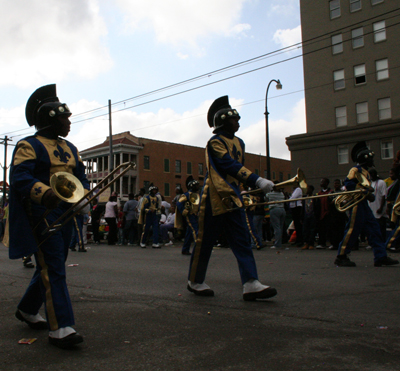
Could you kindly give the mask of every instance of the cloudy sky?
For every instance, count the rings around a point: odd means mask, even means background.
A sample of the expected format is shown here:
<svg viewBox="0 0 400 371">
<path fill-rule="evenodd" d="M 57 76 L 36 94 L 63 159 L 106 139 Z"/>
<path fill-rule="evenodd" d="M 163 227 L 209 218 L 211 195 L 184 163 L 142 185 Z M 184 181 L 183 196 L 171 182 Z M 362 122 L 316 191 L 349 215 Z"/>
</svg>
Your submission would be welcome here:
<svg viewBox="0 0 400 371">
<path fill-rule="evenodd" d="M 229 95 L 232 106 L 238 109 L 241 116 L 239 136 L 245 140 L 247 152 L 265 154 L 265 97 L 268 84 L 272 79 L 280 79 L 284 88 L 278 91 L 272 82 L 268 95 L 271 157 L 291 159 L 284 137 L 305 132 L 304 91 L 300 42 L 301 38 L 299 0 L 28 0 L 0 0 L 0 12 L 3 16 L 0 25 L 0 137 L 9 136 L 14 144 L 23 137 L 34 133 L 25 120 L 24 111 L 27 100 L 33 91 L 40 86 L 55 83 L 60 100 L 68 104 L 73 112 L 71 132 L 67 138 L 82 150 L 103 142 L 108 134 L 108 100 L 112 103 L 113 134 L 128 131 L 135 136 L 204 147 L 211 134 L 206 119 L 207 110 L 213 100 L 223 95 Z M 3 146 L 0 150 L 0 163 L 4 166 L 4 151 Z M 9 146 L 8 159 L 9 163 L 13 147 Z"/>
</svg>

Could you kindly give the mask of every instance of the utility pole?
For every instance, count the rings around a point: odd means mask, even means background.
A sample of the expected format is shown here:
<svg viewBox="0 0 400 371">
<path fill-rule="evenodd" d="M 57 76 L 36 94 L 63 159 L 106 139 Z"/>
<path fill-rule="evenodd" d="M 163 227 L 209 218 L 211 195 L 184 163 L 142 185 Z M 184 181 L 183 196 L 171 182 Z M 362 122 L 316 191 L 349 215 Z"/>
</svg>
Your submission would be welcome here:
<svg viewBox="0 0 400 371">
<path fill-rule="evenodd" d="M 109 149 L 110 153 L 109 158 L 109 173 L 111 173 L 114 169 L 114 164 L 112 136 L 112 119 L 111 104 L 111 100 L 108 101 L 109 113 Z M 110 187 L 111 193 L 114 191 L 114 183 L 112 183 Z"/>
<path fill-rule="evenodd" d="M 5 149 L 4 156 L 3 177 L 3 197 L 2 206 L 4 209 L 6 197 L 6 189 L 7 181 L 6 183 L 7 175 L 7 149 L 8 141 L 11 141 L 11 139 L 6 136 L 5 136 L 3 140 L 0 144 L 4 144 L 4 151 Z"/>
</svg>

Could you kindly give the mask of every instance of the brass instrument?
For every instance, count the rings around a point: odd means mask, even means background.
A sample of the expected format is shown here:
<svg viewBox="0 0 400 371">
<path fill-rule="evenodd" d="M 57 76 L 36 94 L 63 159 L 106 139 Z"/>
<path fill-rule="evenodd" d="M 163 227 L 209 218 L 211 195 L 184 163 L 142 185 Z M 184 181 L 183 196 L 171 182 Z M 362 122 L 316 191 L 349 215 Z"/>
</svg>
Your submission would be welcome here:
<svg viewBox="0 0 400 371">
<path fill-rule="evenodd" d="M 260 205 L 269 205 L 289 202 L 302 201 L 319 198 L 328 197 L 334 197 L 334 203 L 337 210 L 341 212 L 344 212 L 355 206 L 366 198 L 368 194 L 374 191 L 366 177 L 360 173 L 355 174 L 361 188 L 351 191 L 345 191 L 332 194 L 332 193 L 292 199 L 287 199 L 279 201 L 275 201 L 258 203 L 255 203 L 246 195 L 257 192 L 251 191 L 242 193 L 243 197 L 243 208 Z M 305 184 L 306 186 L 304 174 L 299 168 L 297 176 L 289 180 L 275 185 L 276 186 L 280 186 L 284 184 L 294 183 L 298 181 L 300 185 L 301 180 L 304 187 Z M 229 197 L 221 200 L 227 205 L 232 203 Z M 233 208 L 228 208 L 227 211 L 232 211 L 238 209 L 238 206 Z M 399 208 L 399 216 L 400 214 L 400 202 L 393 207 Z M 260 192 L 260 189 L 255 191 Z"/>
<path fill-rule="evenodd" d="M 191 192 L 189 196 L 189 200 L 185 203 L 185 209 L 191 212 L 192 211 L 194 206 L 198 206 L 200 201 L 200 197 L 198 193 L 194 192 Z"/>
<path fill-rule="evenodd" d="M 299 183 L 299 187 L 305 192 L 307 191 L 307 185 L 305 176 L 303 171 L 299 168 L 298 167 L 296 176 L 290 179 L 274 185 L 274 187 L 280 187 L 296 183 Z M 254 189 L 256 190 L 247 191 L 242 193 L 242 195 L 245 195 L 259 193 L 263 191 L 260 189 Z"/>
<path fill-rule="evenodd" d="M 392 212 L 393 213 L 398 216 L 400 216 L 400 201 L 398 202 L 393 205 Z"/>
<path fill-rule="evenodd" d="M 66 202 L 75 204 L 75 206 L 69 209 L 55 221 L 49 225 L 45 218 L 52 210 L 47 210 L 37 225 L 33 229 L 35 230 L 43 218 L 48 226 L 42 231 L 41 235 L 49 234 L 44 240 L 40 242 L 39 246 L 45 241 L 54 233 L 61 229 L 66 223 L 102 193 L 110 186 L 120 178 L 128 171 L 136 168 L 136 164 L 132 162 L 127 162 L 119 165 L 90 191 L 85 196 L 84 189 L 79 179 L 70 173 L 60 172 L 53 174 L 50 180 L 50 186 L 59 199 Z M 120 171 L 118 175 L 110 181 L 107 181 L 119 171 Z M 94 192 L 98 189 L 101 188 L 95 195 Z"/>
<path fill-rule="evenodd" d="M 356 177 L 358 181 L 361 188 L 357 190 L 344 192 L 336 197 L 334 201 L 335 206 L 338 211 L 344 212 L 352 208 L 362 201 L 367 197 L 369 193 L 374 191 L 370 186 L 368 179 L 361 173 L 356 172 Z"/>
</svg>

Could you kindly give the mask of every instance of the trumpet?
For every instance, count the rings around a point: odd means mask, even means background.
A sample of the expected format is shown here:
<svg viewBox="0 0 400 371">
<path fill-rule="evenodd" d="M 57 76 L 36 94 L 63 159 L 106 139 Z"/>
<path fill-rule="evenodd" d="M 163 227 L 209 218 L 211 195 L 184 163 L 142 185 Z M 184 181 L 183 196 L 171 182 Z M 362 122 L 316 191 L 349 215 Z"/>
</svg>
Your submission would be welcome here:
<svg viewBox="0 0 400 371">
<path fill-rule="evenodd" d="M 48 234 L 45 239 L 40 242 L 39 246 L 45 242 L 50 236 L 59 230 L 71 219 L 121 177 L 128 171 L 136 168 L 136 164 L 132 162 L 127 162 L 119 165 L 90 191 L 85 196 L 84 189 L 79 179 L 70 173 L 60 172 L 53 174 L 50 180 L 50 187 L 60 200 L 76 205 L 70 208 L 56 220 L 49 225 L 47 222 L 46 217 L 51 210 L 47 210 L 43 215 L 39 222 L 33 229 L 34 231 L 40 223 L 44 220 L 47 226 L 40 234 L 44 235 Z M 103 186 L 109 178 L 113 177 L 119 170 L 120 172 L 117 176 L 107 183 L 104 187 Z M 97 194 L 93 193 L 101 187 L 102 187 Z M 124 168 L 121 172 L 121 167 Z"/>
</svg>

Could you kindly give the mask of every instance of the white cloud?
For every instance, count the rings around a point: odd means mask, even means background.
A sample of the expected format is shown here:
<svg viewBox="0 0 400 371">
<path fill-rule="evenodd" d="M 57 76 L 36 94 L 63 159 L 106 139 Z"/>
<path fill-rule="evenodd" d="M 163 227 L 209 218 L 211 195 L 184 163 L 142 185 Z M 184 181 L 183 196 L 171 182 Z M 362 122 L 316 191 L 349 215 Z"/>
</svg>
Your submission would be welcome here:
<svg viewBox="0 0 400 371">
<path fill-rule="evenodd" d="M 301 27 L 300 25 L 295 28 L 291 29 L 286 29 L 284 30 L 280 29 L 276 31 L 273 37 L 274 42 L 281 46 L 282 48 L 290 46 L 298 43 L 302 41 L 301 34 Z"/>
<path fill-rule="evenodd" d="M 0 2 L 0 13 L 4 15 L 0 27 L 0 34 L 2 34 L 0 68 L 0 85 L 12 85 L 24 88 L 35 85 L 40 85 L 46 82 L 55 80 L 60 81 L 74 75 L 85 78 L 92 78 L 111 67 L 112 62 L 107 50 L 102 43 L 102 38 L 108 33 L 103 20 L 100 16 L 97 0 L 66 0 L 58 1 L 56 5 L 53 0 L 16 0 Z"/>
<path fill-rule="evenodd" d="M 142 27 L 153 28 L 157 41 L 162 43 L 171 44 L 175 46 L 189 46 L 195 49 L 198 47 L 197 43 L 199 38 L 218 35 L 227 37 L 232 36 L 242 35 L 246 30 L 250 29 L 250 25 L 236 24 L 240 17 L 243 6 L 249 0 L 193 0 L 189 1 L 185 0 L 154 0 L 150 1 L 134 0 L 116 0 L 126 15 L 126 28 L 135 31 Z"/>
<path fill-rule="evenodd" d="M 287 147 L 285 138 L 289 136 L 307 132 L 306 131 L 305 104 L 305 99 L 301 99 L 293 108 L 292 111 L 288 113 L 288 119 L 271 119 L 271 113 L 270 115 L 268 124 L 269 128 L 270 156 L 273 157 L 286 159 L 290 159 L 290 153 Z M 266 155 L 265 120 L 261 120 L 253 125 L 247 127 L 239 132 L 238 136 L 239 136 L 246 142 L 246 151 L 252 153 Z M 265 133 L 262 135 L 259 133 Z"/>
<path fill-rule="evenodd" d="M 183 59 L 184 60 L 188 58 L 189 56 L 188 54 L 184 54 L 180 52 L 178 52 L 177 55 L 179 59 Z"/>
<path fill-rule="evenodd" d="M 207 126 L 206 115 L 212 100 L 204 102 L 196 108 L 182 113 L 178 113 L 171 109 L 161 109 L 157 112 L 137 113 L 129 110 L 116 113 L 112 115 L 113 129 L 113 134 L 129 131 L 135 136 L 176 143 L 204 147 L 212 135 L 212 129 Z M 302 98 L 287 115 L 287 119 L 274 119 L 270 117 L 269 122 L 270 144 L 270 155 L 277 158 L 290 159 L 290 154 L 286 144 L 285 137 L 306 132 L 305 111 L 305 102 Z M 105 117 L 86 122 L 79 129 L 73 126 L 69 138 L 81 150 L 88 148 L 103 142 L 108 135 L 109 129 L 108 119 L 106 115 Z M 237 135 L 246 142 L 246 152 L 266 155 L 266 145 L 265 134 L 259 135 L 265 132 L 265 120 L 260 120 L 254 124 L 240 129 Z M 89 110 L 101 106 L 98 104 L 81 101 L 79 111 Z M 242 100 L 230 98 L 230 102 L 233 107 L 242 105 Z M 72 105 L 70 110 L 75 110 L 76 106 Z"/>
</svg>

